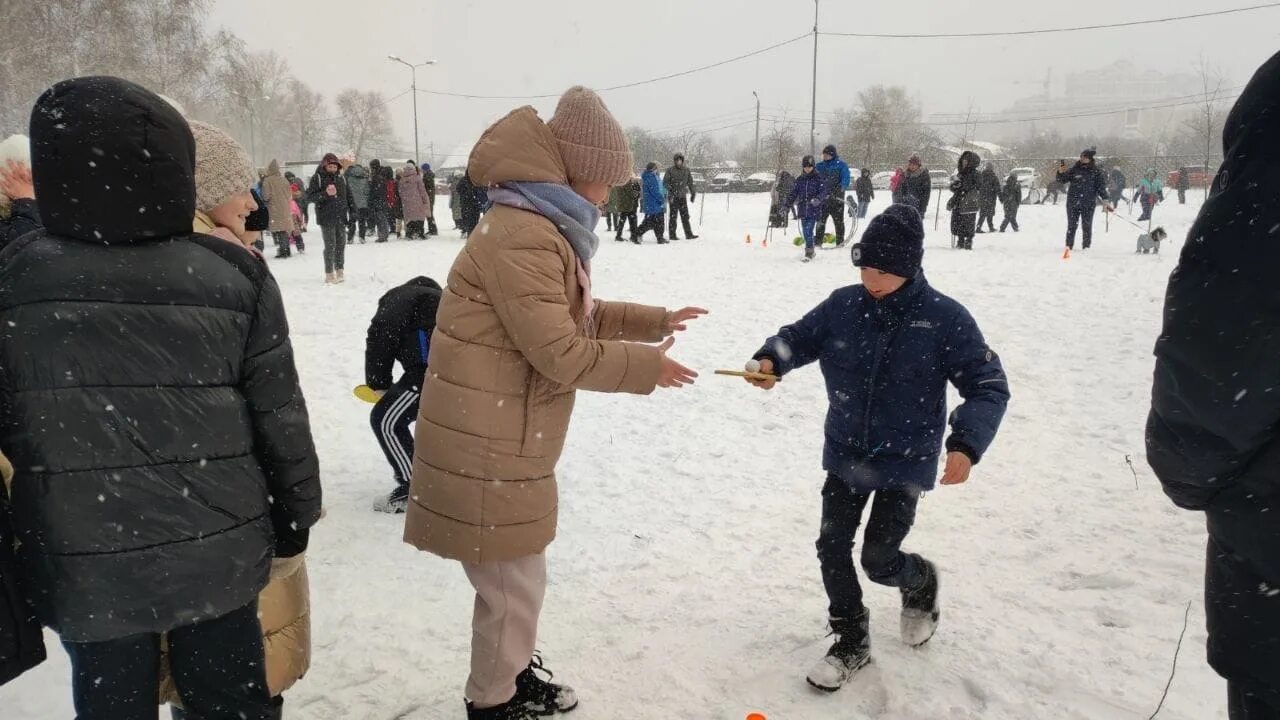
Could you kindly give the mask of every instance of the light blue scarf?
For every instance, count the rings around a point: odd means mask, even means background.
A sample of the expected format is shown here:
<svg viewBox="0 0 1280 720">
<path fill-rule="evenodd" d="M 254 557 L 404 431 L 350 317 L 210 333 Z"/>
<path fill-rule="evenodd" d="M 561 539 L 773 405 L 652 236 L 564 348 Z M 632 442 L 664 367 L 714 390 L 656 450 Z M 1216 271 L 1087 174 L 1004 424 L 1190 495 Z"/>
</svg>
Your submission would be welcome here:
<svg viewBox="0 0 1280 720">
<path fill-rule="evenodd" d="M 489 191 L 489 198 L 492 202 L 537 213 L 554 223 L 569 243 L 580 261 L 587 267 L 599 248 L 599 239 L 595 232 L 600 214 L 597 208 L 567 186 L 553 183 L 531 182 L 509 182 Z"/>
</svg>

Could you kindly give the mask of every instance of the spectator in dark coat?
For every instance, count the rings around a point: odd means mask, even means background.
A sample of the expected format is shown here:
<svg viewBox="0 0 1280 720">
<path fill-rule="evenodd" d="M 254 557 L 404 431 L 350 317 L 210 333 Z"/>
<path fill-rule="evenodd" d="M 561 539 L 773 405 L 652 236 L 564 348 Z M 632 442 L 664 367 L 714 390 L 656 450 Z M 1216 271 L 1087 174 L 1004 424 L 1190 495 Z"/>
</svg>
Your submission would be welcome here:
<svg viewBox="0 0 1280 720">
<path fill-rule="evenodd" d="M 635 240 L 638 235 L 638 220 L 637 216 L 642 194 L 641 184 L 638 178 L 632 177 L 632 179 L 623 185 L 618 187 L 617 206 L 617 221 L 615 227 L 617 241 L 623 241 L 623 227 L 627 221 L 630 225 L 630 239 Z"/>
<path fill-rule="evenodd" d="M 825 224 L 828 217 L 832 218 L 837 244 L 845 243 L 845 222 L 846 202 L 843 194 L 849 189 L 851 182 L 851 174 L 847 163 L 841 159 L 835 146 L 829 144 L 822 150 L 822 160 L 816 164 L 815 172 L 823 179 L 826 195 L 816 229 L 817 241 L 822 242 L 825 238 Z"/>
<path fill-rule="evenodd" d="M 776 183 L 771 193 L 771 203 L 769 221 L 772 228 L 784 228 L 788 226 L 792 210 L 785 204 L 785 200 L 789 195 L 796 179 L 788 172 L 784 170 L 779 173 Z"/>
<path fill-rule="evenodd" d="M 781 377 L 815 362 L 819 362 L 829 400 L 822 465 L 828 476 L 822 491 L 822 524 L 817 546 L 835 644 L 808 680 L 822 690 L 835 690 L 869 660 L 868 614 L 852 558 L 853 542 L 867 508 L 871 513 L 863 539 L 861 563 L 871 581 L 899 589 L 902 600 L 901 629 L 904 642 L 918 646 L 928 641 L 938 620 L 938 569 L 921 556 L 900 550 L 916 518 L 916 507 L 922 492 L 933 489 L 943 448 L 947 451 L 943 485 L 962 484 L 993 442 L 1011 396 L 999 357 L 990 349 L 972 316 L 961 304 L 931 288 L 921 269 L 924 233 L 921 217 L 912 206 L 894 205 L 870 222 L 854 252 L 854 261 L 861 269 L 862 284 L 840 288 L 797 322 L 783 328 L 755 354 L 761 372 Z M 947 383 L 954 385 L 965 402 L 947 414 Z M 752 384 L 769 389 L 777 380 L 754 379 Z"/>
<path fill-rule="evenodd" d="M 950 186 L 952 194 L 947 206 L 951 213 L 951 233 L 956 239 L 955 248 L 966 250 L 973 250 L 973 240 L 976 230 L 976 220 L 980 212 L 978 167 L 981 161 L 978 154 L 966 150 L 959 158 L 957 176 Z"/>
<path fill-rule="evenodd" d="M 874 187 L 871 178 L 870 169 L 862 168 L 859 178 L 855 182 L 854 187 L 858 204 L 858 218 L 866 218 L 870 202 L 874 199 L 875 195 Z"/>
<path fill-rule="evenodd" d="M 31 124 L 34 181 L 46 227 L 10 245 L 0 271 L 0 445 L 20 476 L 11 499 L 26 583 L 42 622 L 59 633 L 70 657 L 75 708 L 82 718 L 156 717 L 162 635 L 183 703 L 194 716 L 267 720 L 275 714 L 268 691 L 256 597 L 267 583 L 273 559 L 301 554 L 322 508 L 318 463 L 294 363 L 281 293 L 262 261 L 239 245 L 191 231 L 196 210 L 195 141 L 187 121 L 164 100 L 141 87 L 116 78 L 94 77 L 60 82 L 37 100 Z"/>
<path fill-rule="evenodd" d="M 437 193 L 436 188 L 436 176 L 429 163 L 422 164 L 422 176 L 424 185 L 427 192 L 429 205 L 431 211 L 427 219 L 427 236 L 438 236 L 439 233 L 434 216 L 434 207 Z"/>
<path fill-rule="evenodd" d="M 463 238 L 467 238 L 478 225 L 482 210 L 482 204 L 478 194 L 484 190 L 473 184 L 468 174 L 464 172 L 455 189 L 458 199 L 461 219 L 459 228 Z"/>
<path fill-rule="evenodd" d="M 26 136 L 15 135 L 0 143 L 0 250 L 19 237 L 40 228 L 41 222 L 35 198 L 30 166 L 29 140 Z"/>
<path fill-rule="evenodd" d="M 1001 183 L 992 165 L 988 163 L 987 167 L 979 174 L 979 214 L 976 233 L 984 233 L 983 226 L 985 221 L 988 231 L 995 232 L 994 219 L 996 207 L 1001 191 Z"/>
<path fill-rule="evenodd" d="M 1065 160 L 1060 160 L 1057 164 L 1050 167 L 1047 174 L 1048 181 L 1046 185 L 1045 196 L 1040 200 L 1038 204 L 1043 204 L 1051 199 L 1053 204 L 1056 206 L 1060 195 L 1065 189 L 1065 184 L 1057 179 L 1057 175 L 1062 169 L 1066 167 Z"/>
<path fill-rule="evenodd" d="M 1178 171 L 1176 186 L 1179 200 L 1179 204 L 1185 204 L 1186 200 L 1186 192 L 1190 187 L 1189 170 L 1185 167 L 1180 167 Z"/>
<path fill-rule="evenodd" d="M 1000 227 L 1000 232 L 1004 233 L 1011 224 L 1015 232 L 1021 231 L 1016 220 L 1022 199 L 1022 186 L 1017 176 L 1011 173 L 1007 178 L 1001 192 L 1000 198 L 1004 213 L 1004 217 Z"/>
<path fill-rule="evenodd" d="M 370 220 L 369 200 L 371 184 L 371 172 L 363 166 L 358 164 L 353 164 L 345 170 L 345 176 L 352 198 L 352 212 L 355 220 L 349 224 L 347 236 L 348 244 L 352 243 L 358 230 L 360 242 L 364 243 L 369 230 Z"/>
<path fill-rule="evenodd" d="M 1067 250 L 1074 249 L 1077 226 L 1082 226 L 1082 248 L 1087 250 L 1091 247 L 1092 235 L 1092 227 L 1098 201 L 1103 201 L 1105 210 L 1110 213 L 1111 207 L 1106 204 L 1108 197 L 1107 182 L 1105 176 L 1095 163 L 1096 149 L 1088 148 L 1082 152 L 1078 161 L 1069 169 L 1061 162 L 1055 177 L 1060 184 L 1068 185 L 1067 210 L 1068 223 L 1066 238 Z"/>
<path fill-rule="evenodd" d="M 932 190 L 932 180 L 928 170 L 922 163 L 919 155 L 911 155 L 905 173 L 897 189 L 898 202 L 915 206 L 923 218 L 927 212 Z"/>
<path fill-rule="evenodd" d="M 1109 199 L 1113 207 L 1118 207 L 1119 203 L 1125 199 L 1123 192 L 1127 185 L 1127 179 L 1119 165 L 1114 165 L 1108 174 L 1109 192 Z"/>
<path fill-rule="evenodd" d="M 414 441 L 410 426 L 417 418 L 423 381 L 428 363 L 431 336 L 434 331 L 436 314 L 443 289 L 429 277 L 417 277 L 383 295 L 368 330 L 366 348 L 366 385 L 381 395 L 370 416 L 372 429 L 392 469 L 396 486 L 389 495 L 375 503 L 374 509 L 380 512 L 401 513 L 406 511 L 414 451 Z M 393 379 L 394 366 L 398 361 L 403 372 L 399 379 Z"/>
<path fill-rule="evenodd" d="M 328 153 L 324 157 L 320 166 L 312 178 L 308 191 L 308 198 L 316 207 L 316 219 L 321 228 L 324 245 L 324 261 L 327 284 L 344 282 L 345 252 L 346 241 L 344 229 L 349 221 L 351 208 L 353 204 L 349 187 L 341 172 L 341 167 L 336 154 Z"/>
<path fill-rule="evenodd" d="M 386 242 L 390 233 L 391 213 L 391 205 L 388 198 L 387 189 L 387 176 L 390 172 L 389 168 L 385 168 L 378 159 L 370 160 L 369 168 L 370 172 L 370 183 L 368 189 L 367 205 L 369 212 L 369 222 L 376 233 L 376 242 Z"/>
<path fill-rule="evenodd" d="M 689 202 L 696 200 L 696 189 L 691 171 L 686 167 L 684 155 L 678 153 L 674 156 L 673 165 L 667 171 L 663 179 L 663 186 L 668 197 L 669 211 L 669 236 L 671 240 L 678 240 L 677 229 L 677 216 L 681 217 L 686 239 L 698 239 L 692 231 L 689 212 Z"/>
<path fill-rule="evenodd" d="M 1223 140 L 1224 162 L 1169 281 L 1162 330 L 1158 340 L 1151 411 L 1146 432 L 1148 460 L 1171 500 L 1181 508 L 1206 513 L 1208 536 L 1205 603 L 1209 662 L 1227 681 L 1231 720 L 1268 720 L 1280 717 L 1280 530 L 1280 397 L 1273 391 L 1280 383 L 1280 309 L 1275 302 L 1276 275 L 1280 272 L 1280 248 L 1274 233 L 1280 222 L 1275 164 L 1280 140 L 1280 56 L 1270 58 L 1248 84 L 1226 120 Z"/>
</svg>

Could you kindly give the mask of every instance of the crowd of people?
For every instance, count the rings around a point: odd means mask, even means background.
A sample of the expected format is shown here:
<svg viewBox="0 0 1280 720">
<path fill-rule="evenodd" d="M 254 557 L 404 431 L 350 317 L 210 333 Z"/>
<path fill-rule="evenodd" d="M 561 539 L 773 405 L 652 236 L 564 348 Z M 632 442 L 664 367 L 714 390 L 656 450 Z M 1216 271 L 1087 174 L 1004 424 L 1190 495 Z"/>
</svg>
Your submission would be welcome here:
<svg viewBox="0 0 1280 720">
<path fill-rule="evenodd" d="M 399 203 L 407 235 L 428 235 L 432 201 L 423 171 L 411 163 L 397 174 L 374 160 L 364 174 L 330 153 L 303 188 L 274 162 L 261 176 L 237 141 L 139 85 L 108 76 L 58 82 L 36 100 L 28 137 L 0 143 L 0 363 L 0 682 L 8 682 L 45 659 L 41 625 L 57 633 L 71 661 L 72 697 L 80 718 L 153 719 L 162 701 L 180 718 L 264 720 L 283 718 L 284 694 L 311 664 L 305 553 L 323 510 L 319 465 L 279 288 L 260 252 L 262 231 L 293 242 L 311 204 L 324 242 L 326 279 L 341 283 L 345 249 L 364 220 L 384 242 Z M 404 542 L 460 564 L 475 594 L 464 708 L 469 720 L 528 720 L 576 708 L 574 689 L 552 681 L 535 647 L 547 582 L 546 549 L 557 534 L 557 473 L 577 390 L 643 395 L 693 384 L 698 374 L 669 356 L 674 336 L 707 312 L 600 300 L 591 290 L 600 209 L 612 206 L 617 234 L 643 203 L 643 232 L 676 234 L 680 200 L 697 192 L 684 172 L 660 181 L 653 162 L 637 184 L 625 133 L 597 94 L 574 86 L 545 122 L 531 106 L 517 108 L 487 129 L 454 189 L 467 242 L 453 263 L 447 287 L 419 276 L 383 295 L 367 336 L 366 381 L 378 397 L 370 419 L 397 481 L 378 509 L 405 513 Z M 898 590 L 900 639 L 913 648 L 927 644 L 940 623 L 940 568 L 903 548 L 924 490 L 965 483 L 998 434 L 1011 393 L 1003 365 L 967 308 L 931 287 L 922 273 L 929 172 L 913 156 L 892 187 L 894 203 L 872 220 L 849 254 L 861 277 L 767 339 L 744 367 L 746 381 L 767 391 L 803 365 L 818 363 L 829 391 L 818 558 L 834 642 L 806 678 L 818 690 L 835 692 L 871 660 L 870 619 L 851 555 L 855 534 L 869 512 L 860 563 L 871 581 Z M 1206 588 L 1210 663 L 1226 678 L 1232 720 L 1263 720 L 1280 715 L 1280 552 L 1274 362 L 1277 348 L 1273 296 L 1280 219 L 1273 166 L 1280 83 L 1280 53 L 1250 81 L 1227 119 L 1223 166 L 1169 283 L 1146 437 L 1149 461 L 1174 503 L 1208 517 Z M 991 232 L 996 201 L 1012 204 L 1012 186 L 968 151 L 960 156 L 948 203 L 957 248 L 971 249 L 981 221 Z M 783 201 L 800 212 L 808 255 L 839 198 L 842 223 L 852 174 L 831 145 L 820 162 L 806 156 Z M 1109 211 L 1112 191 L 1091 147 L 1053 176 L 1067 191 L 1068 249 L 1080 228 L 1087 248 L 1098 201 Z M 859 214 L 875 192 L 857 183 Z M 947 413 L 948 384 L 964 401 Z"/>
</svg>

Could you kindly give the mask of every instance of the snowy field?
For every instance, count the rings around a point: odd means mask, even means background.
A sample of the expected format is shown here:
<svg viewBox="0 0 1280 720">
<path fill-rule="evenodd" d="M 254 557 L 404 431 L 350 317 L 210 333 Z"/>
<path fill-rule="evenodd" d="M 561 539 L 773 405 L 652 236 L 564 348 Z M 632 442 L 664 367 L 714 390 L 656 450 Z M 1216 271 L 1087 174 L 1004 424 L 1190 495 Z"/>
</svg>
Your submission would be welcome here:
<svg viewBox="0 0 1280 720">
<path fill-rule="evenodd" d="M 540 636 L 547 662 L 583 699 L 575 720 L 741 719 L 754 710 L 774 720 L 860 719 L 927 720 L 1135 720 L 1149 717 L 1165 686 L 1186 603 L 1194 601 L 1176 678 L 1161 720 L 1224 719 L 1224 685 L 1205 664 L 1202 590 L 1205 533 L 1200 516 L 1174 510 L 1143 459 L 1143 431 L 1164 288 L 1197 207 L 1160 206 L 1156 217 L 1173 238 L 1160 256 L 1133 256 L 1137 230 L 1118 222 L 1105 234 L 1100 212 L 1094 250 L 1062 260 L 1063 207 L 1023 207 L 1021 234 L 979 235 L 972 254 L 949 250 L 946 217 L 935 233 L 931 208 L 924 268 L 933 285 L 967 304 L 1006 365 L 1014 397 L 999 438 L 968 484 L 927 495 L 906 547 L 936 560 L 942 572 L 942 625 L 925 650 L 907 650 L 897 639 L 898 591 L 867 584 L 875 662 L 838 695 L 818 695 L 805 686 L 804 673 L 826 651 L 825 603 L 814 548 L 820 512 L 820 447 L 825 398 L 817 368 L 799 371 L 770 395 L 710 373 L 715 368 L 739 368 L 766 336 L 857 276 L 845 251 L 823 252 L 815 264 L 803 265 L 789 235 L 762 248 L 767 196 L 707 196 L 700 240 L 664 246 L 615 243 L 607 233 L 594 267 L 597 296 L 676 306 L 699 304 L 713 311 L 678 339 L 671 355 L 704 373 L 696 386 L 643 398 L 582 394 L 560 473 L 560 537 L 549 550 L 550 585 Z M 446 218 L 441 239 L 348 247 L 346 285 L 324 286 L 319 234 L 313 231 L 306 256 L 271 264 L 284 290 L 325 481 L 327 517 L 313 533 L 310 555 L 315 644 L 313 671 L 287 695 L 286 717 L 297 719 L 461 719 L 473 596 L 458 565 L 413 551 L 400 541 L 403 518 L 374 514 L 369 503 L 390 489 L 390 473 L 368 426 L 368 408 L 350 395 L 363 378 L 365 330 L 381 292 L 420 273 L 442 280 L 462 244 Z M 68 664 L 51 634 L 49 663 L 0 691 L 4 720 L 71 718 Z M 449 217 L 443 196 L 436 214 Z"/>
</svg>

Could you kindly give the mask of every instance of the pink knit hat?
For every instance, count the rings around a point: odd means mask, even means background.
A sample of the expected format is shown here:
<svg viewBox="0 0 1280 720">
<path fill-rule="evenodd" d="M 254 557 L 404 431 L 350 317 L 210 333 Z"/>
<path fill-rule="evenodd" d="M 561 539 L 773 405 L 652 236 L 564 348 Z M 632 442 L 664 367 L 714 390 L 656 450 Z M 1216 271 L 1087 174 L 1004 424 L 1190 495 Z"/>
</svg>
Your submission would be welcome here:
<svg viewBox="0 0 1280 720">
<path fill-rule="evenodd" d="M 621 185 L 631 178 L 634 164 L 627 140 L 622 128 L 596 93 L 582 86 L 575 86 L 566 91 L 560 99 L 554 116 L 547 124 L 556 139 L 570 179 L 605 183 L 611 186 Z"/>
</svg>

